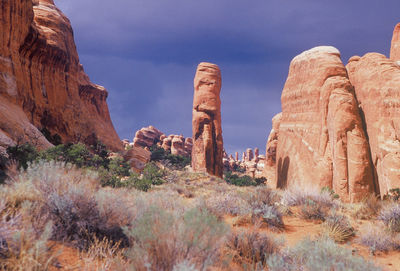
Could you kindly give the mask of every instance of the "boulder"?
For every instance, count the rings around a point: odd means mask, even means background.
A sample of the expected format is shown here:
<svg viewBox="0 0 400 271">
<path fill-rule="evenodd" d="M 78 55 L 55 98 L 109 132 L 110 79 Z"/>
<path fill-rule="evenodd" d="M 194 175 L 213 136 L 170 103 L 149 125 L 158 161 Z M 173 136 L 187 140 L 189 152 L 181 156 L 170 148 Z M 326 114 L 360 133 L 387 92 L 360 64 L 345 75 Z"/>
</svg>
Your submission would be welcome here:
<svg viewBox="0 0 400 271">
<path fill-rule="evenodd" d="M 196 73 L 194 80 L 194 96 L 193 107 L 192 130 L 193 134 L 192 167 L 194 171 L 204 171 L 221 178 L 223 174 L 223 143 L 221 123 L 221 102 L 220 98 L 221 82 L 221 74 L 218 65 L 203 62 L 199 64 Z"/>
<path fill-rule="evenodd" d="M 150 160 L 151 155 L 150 151 L 140 147 L 132 146 L 133 147 L 128 150 L 126 150 L 123 154 L 124 159 L 128 162 L 130 166 L 135 172 L 139 173 L 143 170 L 146 165 Z"/>
<path fill-rule="evenodd" d="M 148 126 L 150 127 L 145 127 L 136 132 L 133 142 L 135 147 L 140 147 L 144 148 L 147 147 L 149 148 L 161 141 L 161 138 L 164 134 L 153 126 Z"/>
</svg>

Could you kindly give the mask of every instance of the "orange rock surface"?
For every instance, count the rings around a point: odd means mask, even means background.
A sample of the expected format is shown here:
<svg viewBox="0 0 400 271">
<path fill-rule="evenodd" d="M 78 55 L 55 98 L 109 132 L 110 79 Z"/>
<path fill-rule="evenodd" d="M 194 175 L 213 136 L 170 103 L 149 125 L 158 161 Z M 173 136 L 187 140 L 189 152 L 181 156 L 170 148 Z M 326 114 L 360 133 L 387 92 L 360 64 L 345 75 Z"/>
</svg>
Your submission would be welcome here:
<svg viewBox="0 0 400 271">
<path fill-rule="evenodd" d="M 0 12 L 0 93 L 4 106 L 0 107 L 0 111 L 15 105 L 25 113 L 24 121 L 24 126 L 33 125 L 28 129 L 22 129 L 18 136 L 22 136 L 32 143 L 31 138 L 36 138 L 37 128 L 47 128 L 53 135 L 58 134 L 64 142 L 75 142 L 80 141 L 90 144 L 97 140 L 101 141 L 113 150 L 122 150 L 122 144 L 115 130 L 111 121 L 106 100 L 108 93 L 103 87 L 91 83 L 80 64 L 74 41 L 72 28 L 69 21 L 64 15 L 54 4 L 53 0 L 21 0 L 17 1 L 2 1 Z M 15 133 L 5 129 L 3 124 L 1 128 L 3 134 L 13 141 L 17 140 Z M 50 144 L 40 137 L 38 147 L 45 147 Z M 0 112 L 1 116 L 5 116 L 6 112 Z M 10 123 L 4 126 L 12 126 Z"/>
<path fill-rule="evenodd" d="M 391 189 L 400 187 L 400 124 L 400 67 L 393 61 L 378 53 L 370 53 L 360 58 L 351 58 L 347 66 L 350 80 L 354 87 L 359 104 L 360 109 L 365 120 L 366 128 L 368 134 L 377 187 L 383 196 Z"/>
<path fill-rule="evenodd" d="M 390 59 L 394 60 L 395 61 L 400 61 L 400 23 L 396 25 L 394 30 L 392 39 L 390 55 Z"/>
<path fill-rule="evenodd" d="M 370 162 L 368 141 L 365 133 L 352 86 L 348 78 L 346 69 L 340 59 L 340 53 L 336 48 L 323 46 L 314 48 L 299 55 L 293 59 L 290 65 L 289 74 L 282 95 L 282 117 L 279 128 L 279 137 L 276 156 L 276 186 L 282 188 L 289 186 L 305 187 L 309 186 L 333 188 L 343 201 L 358 201 L 367 194 L 374 191 L 372 167 Z"/>
<path fill-rule="evenodd" d="M 221 82 L 221 76 L 219 67 L 216 64 L 204 63 L 199 63 L 194 80 L 194 92 L 193 111 L 192 126 L 193 138 L 192 161 L 192 168 L 196 171 L 204 171 L 221 178 L 223 174 L 223 143 L 221 123 L 221 102 L 220 98 Z"/>
</svg>

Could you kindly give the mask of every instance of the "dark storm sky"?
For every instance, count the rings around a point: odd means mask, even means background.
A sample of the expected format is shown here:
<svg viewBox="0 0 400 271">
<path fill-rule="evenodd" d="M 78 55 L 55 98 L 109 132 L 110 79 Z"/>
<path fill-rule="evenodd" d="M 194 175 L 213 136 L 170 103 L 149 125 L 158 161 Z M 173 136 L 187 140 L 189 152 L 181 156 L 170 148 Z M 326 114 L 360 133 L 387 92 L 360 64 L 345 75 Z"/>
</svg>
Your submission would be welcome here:
<svg viewBox="0 0 400 271">
<path fill-rule="evenodd" d="M 374 51 L 389 55 L 391 37 L 394 26 L 400 21 L 400 0 L 242 0 L 56 0 L 56 4 L 70 19 L 74 29 L 76 42 L 81 61 L 93 82 L 105 86 L 109 92 L 108 103 L 114 125 L 121 138 L 133 138 L 135 131 L 145 126 L 153 125 L 167 134 L 182 134 L 187 137 L 191 137 L 191 122 L 194 72 L 199 62 L 206 61 L 218 64 L 222 71 L 222 125 L 225 149 L 230 153 L 256 147 L 265 153 L 265 145 L 271 126 L 271 118 L 280 111 L 280 96 L 288 71 L 289 64 L 292 58 L 303 51 L 319 45 L 332 45 L 342 52 L 342 59 L 346 64 L 349 57 Z"/>
</svg>

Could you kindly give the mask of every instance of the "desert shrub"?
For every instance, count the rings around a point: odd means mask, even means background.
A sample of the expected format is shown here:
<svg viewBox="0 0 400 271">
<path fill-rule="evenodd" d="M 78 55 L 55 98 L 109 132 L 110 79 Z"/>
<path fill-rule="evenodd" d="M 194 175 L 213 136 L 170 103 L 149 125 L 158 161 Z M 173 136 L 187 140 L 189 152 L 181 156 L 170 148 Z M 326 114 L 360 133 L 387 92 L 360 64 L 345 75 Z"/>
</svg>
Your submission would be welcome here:
<svg viewBox="0 0 400 271">
<path fill-rule="evenodd" d="M 246 172 L 246 168 L 237 164 L 234 164 L 233 167 L 232 171 L 235 172 L 241 173 L 245 173 Z"/>
<path fill-rule="evenodd" d="M 233 191 L 230 191 L 226 193 L 217 193 L 213 194 L 205 200 L 205 205 L 210 211 L 216 215 L 221 217 L 225 215 L 234 215 L 232 216 L 240 215 L 244 215 L 251 214 L 252 209 L 249 203 L 241 196 L 237 192 Z"/>
<path fill-rule="evenodd" d="M 7 154 L 0 151 L 0 184 L 3 184 L 5 181 L 7 177 L 6 171 L 7 169 L 7 164 L 9 161 L 8 156 L 5 155 Z"/>
<path fill-rule="evenodd" d="M 300 206 L 307 203 L 311 201 L 321 206 L 332 208 L 338 207 L 338 202 L 334 200 L 330 192 L 326 191 L 320 191 L 313 189 L 303 189 L 295 188 L 293 189 L 289 189 L 284 191 L 282 199 L 283 204 L 290 206 Z"/>
<path fill-rule="evenodd" d="M 339 195 L 335 193 L 335 192 L 332 188 L 325 186 L 327 187 L 323 187 L 321 190 L 321 193 L 327 193 L 331 195 L 331 197 L 335 199 L 339 199 Z"/>
<path fill-rule="evenodd" d="M 142 178 L 146 180 L 150 180 L 153 185 L 160 185 L 164 183 L 163 177 L 165 176 L 165 172 L 158 167 L 154 162 L 149 162 L 145 167 L 142 174 L 143 175 Z"/>
<path fill-rule="evenodd" d="M 400 232 L 400 203 L 392 203 L 387 206 L 382 210 L 381 211 L 378 217 L 379 220 L 383 221 L 383 223 L 387 226 L 390 231 L 395 232 Z"/>
<path fill-rule="evenodd" d="M 162 148 L 156 145 L 154 145 L 150 148 L 151 154 L 151 161 L 157 161 L 161 162 L 165 165 L 170 168 L 177 169 L 182 169 L 184 168 L 191 163 L 191 157 L 187 157 L 179 155 L 174 155 L 166 151 Z"/>
<path fill-rule="evenodd" d="M 341 243 L 345 242 L 355 235 L 355 231 L 353 227 L 351 225 L 347 217 L 343 215 L 335 213 L 333 213 L 325 217 L 325 221 L 323 225 L 323 234 L 327 235 L 329 237 L 336 242 Z"/>
<path fill-rule="evenodd" d="M 260 270 L 264 267 L 269 256 L 280 251 L 280 244 L 270 236 L 264 233 L 255 231 L 245 230 L 241 231 L 235 231 L 230 234 L 227 238 L 224 251 L 225 257 L 229 257 L 235 263 L 243 266 L 245 270 Z"/>
<path fill-rule="evenodd" d="M 316 241 L 312 241 L 308 239 L 302 241 L 294 247 L 280 254 L 275 254 L 268 258 L 267 262 L 268 266 L 268 270 L 275 271 L 303 270 L 312 271 L 329 271 L 333 270 L 338 271 L 345 271 L 349 270 L 358 271 L 381 270 L 361 257 L 353 255 L 351 250 L 340 246 L 334 243 L 334 241 L 328 238 L 323 238 Z"/>
<path fill-rule="evenodd" d="M 387 252 L 393 249 L 396 245 L 395 240 L 391 234 L 382 227 L 376 226 L 369 226 L 366 230 L 361 232 L 360 236 L 357 240 L 357 242 L 369 248 L 370 252 L 374 255 L 378 251 L 383 252 Z"/>
<path fill-rule="evenodd" d="M 0 270 L 24 270 L 31 271 L 47 270 L 53 264 L 54 260 L 48 250 L 47 244 L 52 232 L 52 224 L 49 222 L 39 231 L 34 228 L 31 220 L 27 219 L 31 210 L 31 204 L 25 204 L 16 212 L 11 212 L 6 208 L 7 204 L 5 200 L 1 200 L 0 205 Z"/>
<path fill-rule="evenodd" d="M 252 214 L 254 218 L 261 218 L 261 222 L 265 225 L 273 229 L 278 230 L 282 230 L 284 229 L 284 225 L 282 217 L 282 213 L 280 212 L 276 206 L 273 206 L 265 205 L 261 208 L 253 209 Z"/>
<path fill-rule="evenodd" d="M 27 168 L 29 163 L 34 161 L 38 158 L 39 154 L 35 147 L 29 143 L 25 143 L 20 145 L 10 146 L 7 149 L 7 153 L 9 157 L 10 160 L 14 160 L 18 162 L 19 166 L 25 169 Z"/>
<path fill-rule="evenodd" d="M 377 216 L 382 206 L 382 204 L 378 197 L 372 194 L 364 198 L 360 203 L 352 204 L 351 207 L 352 216 L 355 218 L 362 219 L 369 219 L 373 218 Z"/>
<path fill-rule="evenodd" d="M 231 172 L 232 171 L 227 171 L 226 173 L 225 171 L 224 180 L 229 184 L 230 184 L 238 186 L 255 186 L 259 185 L 264 182 L 258 182 L 254 179 L 249 176 L 246 175 L 240 176 Z"/>
<path fill-rule="evenodd" d="M 280 196 L 273 190 L 266 186 L 257 186 L 253 192 L 249 193 L 249 196 L 247 200 L 251 207 L 255 209 L 258 208 L 262 207 L 265 205 L 273 205 L 279 202 L 280 200 Z"/>
<path fill-rule="evenodd" d="M 304 219 L 325 221 L 324 220 L 327 215 L 329 211 L 337 209 L 339 205 L 338 201 L 334 199 L 330 192 L 326 190 L 321 191 L 310 189 L 289 189 L 284 191 L 282 198 L 282 204 L 285 206 L 299 206 L 299 210 L 298 215 Z"/>
<path fill-rule="evenodd" d="M 320 205 L 319 203 L 309 199 L 305 203 L 300 206 L 299 216 L 304 219 L 309 220 L 317 220 L 324 221 L 326 216 L 327 216 L 329 209 L 325 206 Z"/>
<path fill-rule="evenodd" d="M 176 211 L 157 205 L 151 206 L 147 205 L 148 207 L 137 217 L 132 221 L 130 227 L 126 227 L 124 232 L 129 236 L 132 246 L 127 253 L 132 269 L 137 270 L 172 270 L 173 268 L 186 261 L 187 265 L 194 266 L 198 269 L 203 270 L 212 265 L 217 257 L 219 248 L 225 234 L 228 230 L 228 227 L 205 209 L 194 208 L 182 211 Z"/>
<path fill-rule="evenodd" d="M 33 207 L 31 217 L 38 221 L 34 225 L 39 231 L 43 226 L 46 221 L 53 221 L 52 234 L 52 239 L 69 241 L 82 248 L 88 247 L 94 236 L 100 239 L 107 238 L 115 242 L 121 241 L 123 245 L 127 245 L 127 239 L 123 233 L 120 224 L 115 219 L 109 220 L 108 216 L 101 215 L 101 211 L 99 205 L 99 199 L 96 195 L 100 189 L 96 175 L 91 172 L 79 170 L 73 166 L 60 162 L 44 162 L 34 163 L 29 166 L 26 171 L 22 172 L 17 180 L 1 188 L 1 194 L 5 199 L 9 208 L 15 212 L 24 204 L 31 203 Z M 126 211 L 126 206 L 122 212 L 119 208 L 111 209 L 121 217 L 127 216 Z M 108 204 L 114 205 L 115 199 Z"/>
</svg>

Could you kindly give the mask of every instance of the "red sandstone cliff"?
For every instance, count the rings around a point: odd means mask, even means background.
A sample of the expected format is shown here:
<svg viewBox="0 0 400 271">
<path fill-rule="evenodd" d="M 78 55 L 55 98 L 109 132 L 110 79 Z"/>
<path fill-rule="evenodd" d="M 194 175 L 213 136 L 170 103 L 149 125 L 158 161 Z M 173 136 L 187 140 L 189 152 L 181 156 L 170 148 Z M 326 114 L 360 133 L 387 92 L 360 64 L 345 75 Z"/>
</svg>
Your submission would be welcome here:
<svg viewBox="0 0 400 271">
<path fill-rule="evenodd" d="M 53 134 L 58 134 L 64 142 L 69 141 L 73 142 L 80 141 L 90 144 L 97 140 L 101 141 L 113 150 L 122 150 L 122 144 L 115 130 L 111 121 L 106 100 L 108 93 L 103 87 L 91 83 L 80 64 L 74 41 L 72 28 L 69 21 L 64 15 L 54 4 L 53 0 L 15 0 L 11 1 L 1 1 L 0 8 L 0 146 L 26 141 L 36 144 L 40 149 L 51 145 L 37 129 L 45 128 Z"/>
</svg>

